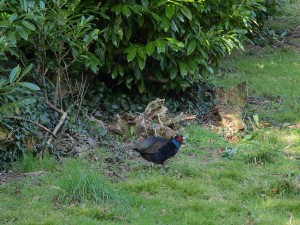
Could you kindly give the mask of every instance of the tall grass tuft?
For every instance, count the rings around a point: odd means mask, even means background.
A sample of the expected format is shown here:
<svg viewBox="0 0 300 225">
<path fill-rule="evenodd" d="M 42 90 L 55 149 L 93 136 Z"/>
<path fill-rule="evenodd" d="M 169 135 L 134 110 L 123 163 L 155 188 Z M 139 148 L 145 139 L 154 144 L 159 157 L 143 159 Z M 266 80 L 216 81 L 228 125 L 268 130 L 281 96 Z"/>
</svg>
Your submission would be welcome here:
<svg viewBox="0 0 300 225">
<path fill-rule="evenodd" d="M 95 170 L 79 161 L 73 160 L 68 160 L 63 167 L 62 176 L 65 179 L 59 179 L 59 183 L 58 186 L 63 189 L 62 195 L 58 198 L 67 203 L 84 203 L 88 201 L 93 201 L 99 204 L 111 204 L 121 206 L 128 204 L 128 199 L 124 195 L 120 194 L 106 178 L 100 174 Z"/>
<path fill-rule="evenodd" d="M 57 160 L 53 157 L 49 155 L 45 155 L 43 158 L 35 157 L 30 153 L 23 155 L 23 158 L 16 162 L 14 168 L 17 172 L 21 172 L 24 173 L 37 171 L 41 170 L 50 171 L 54 171 L 56 167 L 58 164 Z"/>
</svg>

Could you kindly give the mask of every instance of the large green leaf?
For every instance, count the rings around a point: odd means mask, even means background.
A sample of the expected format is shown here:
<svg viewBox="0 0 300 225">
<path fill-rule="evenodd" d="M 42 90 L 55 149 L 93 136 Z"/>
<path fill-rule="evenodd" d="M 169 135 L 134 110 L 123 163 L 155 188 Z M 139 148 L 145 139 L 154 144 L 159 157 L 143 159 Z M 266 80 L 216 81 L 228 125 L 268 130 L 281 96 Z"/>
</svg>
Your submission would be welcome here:
<svg viewBox="0 0 300 225">
<path fill-rule="evenodd" d="M 164 38 L 167 40 L 174 45 L 175 45 L 180 48 L 183 48 L 184 47 L 184 43 L 181 42 L 173 38 Z"/>
<path fill-rule="evenodd" d="M 17 13 L 14 13 L 10 15 L 9 19 L 10 23 L 11 23 L 17 19 L 18 15 Z"/>
<path fill-rule="evenodd" d="M 175 6 L 170 4 L 166 6 L 166 16 L 170 19 L 175 13 Z"/>
<path fill-rule="evenodd" d="M 146 51 L 149 56 L 153 54 L 155 50 L 155 42 L 149 42 L 146 46 Z"/>
<path fill-rule="evenodd" d="M 180 62 L 179 63 L 179 67 L 181 76 L 184 77 L 188 74 L 188 65 L 186 63 Z"/>
<path fill-rule="evenodd" d="M 139 57 L 138 58 L 138 63 L 141 70 L 143 70 L 145 68 L 146 60 L 147 59 L 143 59 Z"/>
<path fill-rule="evenodd" d="M 124 74 L 124 70 L 123 66 L 119 65 L 118 66 L 118 71 L 121 77 L 122 75 L 122 78 Z"/>
<path fill-rule="evenodd" d="M 141 58 L 144 60 L 145 60 L 147 56 L 146 57 L 146 52 L 144 48 L 143 47 L 139 47 L 141 48 L 138 48 L 138 54 L 140 57 Z"/>
<path fill-rule="evenodd" d="M 31 90 L 36 91 L 40 90 L 40 88 L 36 85 L 32 83 L 28 82 L 19 82 L 18 84 L 23 87 L 27 88 Z"/>
<path fill-rule="evenodd" d="M 188 56 L 194 52 L 196 48 L 197 44 L 195 40 L 192 40 L 188 45 L 187 50 L 187 54 Z"/>
<path fill-rule="evenodd" d="M 170 70 L 170 76 L 171 80 L 174 80 L 177 76 L 178 72 L 178 68 L 175 66 L 173 66 Z"/>
<path fill-rule="evenodd" d="M 180 9 L 180 10 L 183 14 L 185 16 L 190 20 L 192 20 L 192 14 L 190 10 L 186 7 L 185 6 L 181 6 Z"/>
<path fill-rule="evenodd" d="M 130 49 L 130 50 L 127 55 L 127 61 L 130 62 L 134 59 L 137 53 L 137 48 L 135 47 L 131 48 Z"/>
<path fill-rule="evenodd" d="M 160 53 L 165 53 L 166 51 L 166 44 L 164 40 L 160 39 L 159 39 L 155 41 L 155 44 L 157 48 L 157 52 Z"/>
<path fill-rule="evenodd" d="M 118 75 L 118 71 L 117 67 L 114 67 L 111 73 L 112 80 L 113 79 L 115 79 Z"/>
<path fill-rule="evenodd" d="M 25 68 L 21 74 L 20 78 L 19 79 L 19 80 L 23 78 L 23 77 L 29 73 L 33 66 L 33 64 L 31 64 Z"/>
<path fill-rule="evenodd" d="M 142 5 L 144 8 L 148 8 L 149 6 L 149 0 L 141 0 Z"/>
<path fill-rule="evenodd" d="M 16 66 L 16 67 L 12 69 L 10 73 L 9 78 L 10 83 L 13 83 L 18 77 L 20 75 L 21 69 L 19 65 Z"/>
<path fill-rule="evenodd" d="M 122 7 L 122 11 L 123 15 L 126 15 L 124 16 L 129 17 L 131 15 L 131 11 L 129 7 L 125 5 L 125 6 Z"/>
<path fill-rule="evenodd" d="M 145 85 L 143 79 L 141 79 L 141 82 L 138 86 L 138 87 L 140 93 L 144 93 L 145 91 Z"/>
<path fill-rule="evenodd" d="M 20 26 L 16 26 L 17 28 L 18 33 L 25 41 L 28 40 L 29 33 L 24 28 Z"/>
<path fill-rule="evenodd" d="M 26 106 L 30 104 L 32 104 L 36 102 L 36 99 L 31 98 L 27 98 L 25 99 L 24 99 L 18 102 L 17 104 L 21 106 Z"/>
<path fill-rule="evenodd" d="M 35 27 L 34 24 L 33 24 L 28 21 L 23 20 L 22 23 L 24 26 L 30 30 L 35 31 Z"/>
</svg>

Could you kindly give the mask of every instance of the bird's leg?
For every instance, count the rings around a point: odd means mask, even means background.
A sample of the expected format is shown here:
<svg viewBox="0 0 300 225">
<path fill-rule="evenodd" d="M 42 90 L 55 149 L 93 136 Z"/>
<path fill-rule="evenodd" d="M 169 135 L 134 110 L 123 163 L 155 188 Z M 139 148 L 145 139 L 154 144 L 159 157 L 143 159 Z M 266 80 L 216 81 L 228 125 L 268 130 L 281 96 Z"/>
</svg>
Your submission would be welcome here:
<svg viewBox="0 0 300 225">
<path fill-rule="evenodd" d="M 155 167 L 155 164 L 152 162 L 151 161 L 149 166 L 152 171 Z"/>
<path fill-rule="evenodd" d="M 167 168 L 166 168 L 164 163 L 161 164 L 162 167 L 163 175 L 166 175 L 167 173 Z"/>
<path fill-rule="evenodd" d="M 144 169 L 154 170 L 152 169 L 155 168 L 155 164 L 152 162 L 146 162 L 144 165 Z"/>
</svg>

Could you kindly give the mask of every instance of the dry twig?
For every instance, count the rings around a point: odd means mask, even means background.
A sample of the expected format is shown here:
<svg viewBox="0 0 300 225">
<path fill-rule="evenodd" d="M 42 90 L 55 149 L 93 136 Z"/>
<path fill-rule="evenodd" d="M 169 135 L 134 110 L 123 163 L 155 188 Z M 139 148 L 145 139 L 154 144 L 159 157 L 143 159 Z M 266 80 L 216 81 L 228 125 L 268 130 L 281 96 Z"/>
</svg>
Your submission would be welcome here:
<svg viewBox="0 0 300 225">
<path fill-rule="evenodd" d="M 49 129 L 42 125 L 36 122 L 29 119 L 24 118 L 16 116 L 8 116 L 4 118 L 12 119 L 16 120 L 29 122 L 41 128 L 49 133 L 54 137 L 56 137 L 56 133 L 53 132 L 49 130 Z"/>
</svg>

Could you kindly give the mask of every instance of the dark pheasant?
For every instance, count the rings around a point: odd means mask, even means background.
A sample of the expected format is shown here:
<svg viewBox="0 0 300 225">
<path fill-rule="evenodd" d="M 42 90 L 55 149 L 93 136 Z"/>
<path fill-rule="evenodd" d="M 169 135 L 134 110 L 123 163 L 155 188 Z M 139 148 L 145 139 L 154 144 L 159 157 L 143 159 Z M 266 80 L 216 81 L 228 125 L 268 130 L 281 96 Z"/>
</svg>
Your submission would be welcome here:
<svg viewBox="0 0 300 225">
<path fill-rule="evenodd" d="M 125 146 L 126 149 L 131 149 L 136 151 L 139 152 L 142 157 L 146 160 L 152 162 L 156 164 L 162 164 L 168 159 L 173 156 L 177 153 L 184 138 L 180 135 L 176 136 L 172 139 L 164 139 L 166 138 L 152 136 L 142 140 L 138 142 L 128 146 Z M 118 150 L 124 149 L 124 147 L 119 147 L 121 148 L 115 148 Z"/>
</svg>

